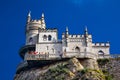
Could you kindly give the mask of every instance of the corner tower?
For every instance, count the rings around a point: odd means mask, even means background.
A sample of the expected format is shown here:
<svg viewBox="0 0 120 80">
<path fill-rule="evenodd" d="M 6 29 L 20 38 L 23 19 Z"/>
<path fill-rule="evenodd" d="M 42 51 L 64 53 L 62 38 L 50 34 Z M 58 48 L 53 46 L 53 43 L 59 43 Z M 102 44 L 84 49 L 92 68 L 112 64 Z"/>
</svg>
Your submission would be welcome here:
<svg viewBox="0 0 120 80">
<path fill-rule="evenodd" d="M 37 40 L 38 34 L 38 30 L 41 29 L 46 29 L 46 26 L 44 18 L 44 14 L 42 13 L 41 19 L 37 20 L 32 20 L 31 17 L 31 12 L 28 13 L 28 14 L 26 26 L 26 45 L 36 44 L 38 41 Z"/>
<path fill-rule="evenodd" d="M 26 53 L 26 52 L 35 51 L 35 46 L 38 42 L 38 38 L 39 36 L 38 33 L 39 35 L 39 30 L 45 30 L 46 28 L 46 26 L 44 18 L 44 16 L 43 12 L 41 18 L 37 20 L 35 18 L 33 21 L 30 10 L 27 16 L 26 25 L 25 35 L 26 33 L 26 41 L 25 46 L 23 46 L 20 50 L 20 55 L 24 60 L 24 57 Z"/>
</svg>

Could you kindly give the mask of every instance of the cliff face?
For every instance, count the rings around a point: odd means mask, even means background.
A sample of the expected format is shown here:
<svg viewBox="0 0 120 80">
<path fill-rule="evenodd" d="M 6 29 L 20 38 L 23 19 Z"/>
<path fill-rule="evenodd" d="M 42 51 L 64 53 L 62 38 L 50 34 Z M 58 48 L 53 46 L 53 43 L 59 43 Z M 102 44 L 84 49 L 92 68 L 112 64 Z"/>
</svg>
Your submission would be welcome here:
<svg viewBox="0 0 120 80">
<path fill-rule="evenodd" d="M 109 74 L 109 76 L 110 74 L 112 78 L 113 76 L 113 80 L 120 80 L 120 58 L 116 58 L 112 59 L 106 59 L 98 60 L 99 67 L 104 73 L 108 72 Z"/>
<path fill-rule="evenodd" d="M 46 65 L 41 67 L 39 66 L 35 67 L 35 66 L 30 68 L 30 67 L 27 67 L 27 70 L 26 68 L 22 69 L 18 72 L 16 74 L 14 78 L 14 80 L 105 80 L 105 76 L 102 71 L 99 70 L 98 66 L 96 61 L 91 59 L 80 59 L 72 58 L 64 61 L 60 61 L 59 63 L 59 61 L 53 64 Z M 29 66 L 29 64 L 27 65 Z"/>
</svg>

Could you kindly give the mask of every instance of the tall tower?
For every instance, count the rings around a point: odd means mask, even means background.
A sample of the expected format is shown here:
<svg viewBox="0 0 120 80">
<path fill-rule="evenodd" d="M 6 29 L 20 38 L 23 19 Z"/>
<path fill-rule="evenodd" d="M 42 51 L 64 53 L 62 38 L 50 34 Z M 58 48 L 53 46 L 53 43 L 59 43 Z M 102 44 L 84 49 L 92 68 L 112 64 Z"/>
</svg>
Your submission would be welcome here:
<svg viewBox="0 0 120 80">
<path fill-rule="evenodd" d="M 45 21 L 44 18 L 44 14 L 42 14 L 42 16 L 40 20 L 31 20 L 31 16 L 30 12 L 29 12 L 27 20 L 26 29 L 26 45 L 36 44 L 38 41 L 37 40 L 38 34 L 38 30 L 41 29 L 46 29 Z"/>
<path fill-rule="evenodd" d="M 26 25 L 26 34 L 25 32 L 26 36 L 26 45 L 21 48 L 20 51 L 20 56 L 24 59 L 26 52 L 33 51 L 35 51 L 35 44 L 39 43 L 38 42 L 38 39 L 39 35 L 38 34 L 40 29 L 43 30 L 47 29 L 46 28 L 44 17 L 44 14 L 42 14 L 41 19 L 38 20 L 34 19 L 36 20 L 32 20 L 31 16 L 31 12 L 29 12 L 27 16 Z"/>
</svg>

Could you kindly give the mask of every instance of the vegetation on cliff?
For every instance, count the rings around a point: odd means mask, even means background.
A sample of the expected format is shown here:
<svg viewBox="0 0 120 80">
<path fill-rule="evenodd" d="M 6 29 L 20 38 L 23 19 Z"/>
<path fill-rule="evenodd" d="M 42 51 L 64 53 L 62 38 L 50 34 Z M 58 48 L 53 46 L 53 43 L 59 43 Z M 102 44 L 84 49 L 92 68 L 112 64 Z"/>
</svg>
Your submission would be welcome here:
<svg viewBox="0 0 120 80">
<path fill-rule="evenodd" d="M 50 65 L 42 67 L 36 67 L 35 69 L 35 67 L 24 71 L 24 70 L 17 74 L 16 75 L 14 79 L 15 80 L 112 80 L 108 78 L 107 79 L 107 75 L 104 75 L 104 73 L 107 74 L 106 72 L 103 73 L 101 70 L 97 69 L 89 69 L 87 66 L 87 68 L 81 64 L 79 60 L 75 58 L 73 58 L 71 59 L 66 61 L 60 62 Z"/>
</svg>

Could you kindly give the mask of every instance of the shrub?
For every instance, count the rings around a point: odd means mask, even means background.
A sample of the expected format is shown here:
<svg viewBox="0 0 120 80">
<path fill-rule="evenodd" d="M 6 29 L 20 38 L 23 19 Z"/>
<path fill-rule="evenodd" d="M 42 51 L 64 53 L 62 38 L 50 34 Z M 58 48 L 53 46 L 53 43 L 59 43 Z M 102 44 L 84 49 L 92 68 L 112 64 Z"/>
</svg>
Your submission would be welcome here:
<svg viewBox="0 0 120 80">
<path fill-rule="evenodd" d="M 104 65 L 109 62 L 109 59 L 105 58 L 103 59 L 98 59 L 97 61 L 99 65 Z"/>
</svg>

